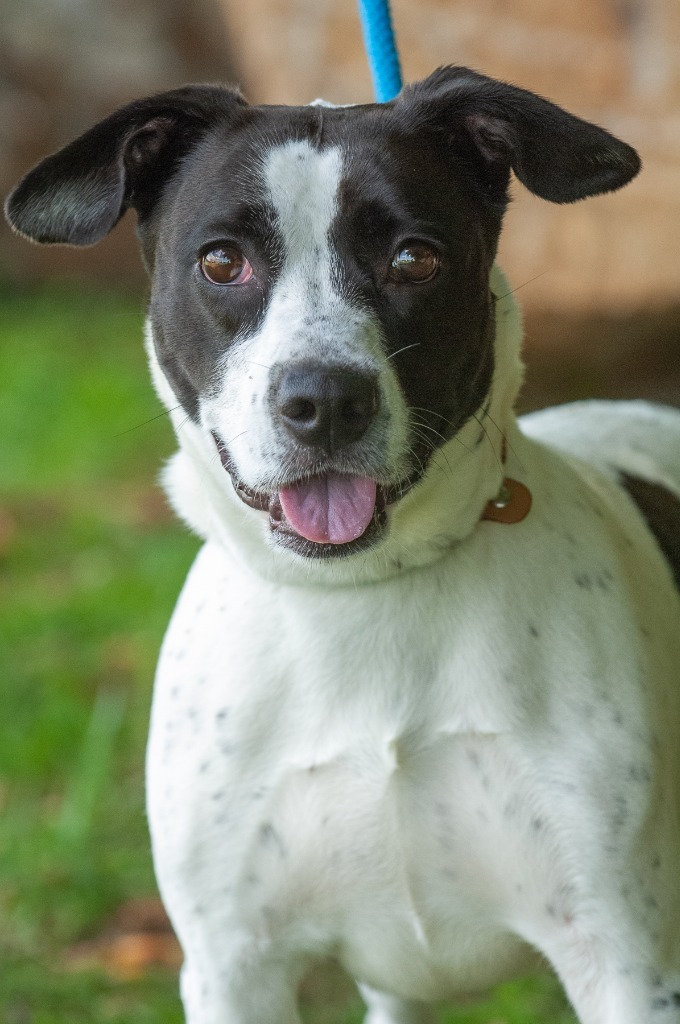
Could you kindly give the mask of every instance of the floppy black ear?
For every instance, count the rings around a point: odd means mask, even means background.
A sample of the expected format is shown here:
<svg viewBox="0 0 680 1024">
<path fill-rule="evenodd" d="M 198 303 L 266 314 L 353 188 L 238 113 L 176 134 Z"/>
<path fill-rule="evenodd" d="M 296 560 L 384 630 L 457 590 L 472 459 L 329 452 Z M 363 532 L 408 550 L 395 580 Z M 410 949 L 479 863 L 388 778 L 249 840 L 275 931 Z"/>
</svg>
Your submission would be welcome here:
<svg viewBox="0 0 680 1024">
<path fill-rule="evenodd" d="M 492 173 L 512 170 L 520 181 L 534 194 L 556 203 L 567 203 L 622 187 L 638 173 L 641 163 L 635 150 L 598 126 L 575 117 L 554 104 L 530 92 L 487 77 L 463 67 L 443 67 L 421 82 L 404 91 L 404 101 L 429 105 L 431 114 L 454 129 L 462 126 Z"/>
<path fill-rule="evenodd" d="M 87 245 L 97 242 L 111 230 L 128 207 L 134 207 L 142 218 L 149 213 L 178 162 L 208 129 L 219 120 L 231 117 L 246 104 L 238 92 L 217 86 L 190 86 L 131 103 L 117 111 L 61 150 L 41 162 L 26 175 L 8 196 L 4 207 L 7 220 L 14 230 L 36 242 Z"/>
</svg>

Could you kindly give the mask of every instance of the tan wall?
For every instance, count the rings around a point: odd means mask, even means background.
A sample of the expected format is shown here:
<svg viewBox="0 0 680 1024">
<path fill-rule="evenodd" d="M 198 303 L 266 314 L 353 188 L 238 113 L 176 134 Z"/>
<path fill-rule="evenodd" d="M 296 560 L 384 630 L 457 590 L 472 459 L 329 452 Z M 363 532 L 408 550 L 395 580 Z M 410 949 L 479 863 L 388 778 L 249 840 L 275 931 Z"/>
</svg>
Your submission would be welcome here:
<svg viewBox="0 0 680 1024">
<path fill-rule="evenodd" d="M 582 116 L 602 124 L 638 148 L 644 161 L 644 172 L 621 193 L 562 208 L 538 201 L 517 185 L 502 244 L 501 258 L 515 286 L 535 279 L 522 290 L 522 301 L 528 308 L 566 308 L 587 311 L 610 307 L 634 308 L 642 304 L 673 304 L 680 300 L 680 2 L 674 0 L 474 0 L 392 0 L 405 80 L 420 79 L 441 63 L 464 64 L 543 94 Z M 363 50 L 355 0 L 222 0 L 222 8 L 247 95 L 254 101 L 303 104 L 320 94 L 335 102 L 367 101 L 373 95 Z"/>
</svg>

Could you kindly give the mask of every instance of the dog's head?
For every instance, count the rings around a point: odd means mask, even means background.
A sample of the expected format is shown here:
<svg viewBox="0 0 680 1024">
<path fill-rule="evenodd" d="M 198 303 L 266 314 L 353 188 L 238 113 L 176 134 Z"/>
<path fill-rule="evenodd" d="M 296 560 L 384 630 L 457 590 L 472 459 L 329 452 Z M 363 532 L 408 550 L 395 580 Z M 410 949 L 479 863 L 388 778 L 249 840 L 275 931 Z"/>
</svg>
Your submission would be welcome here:
<svg viewBox="0 0 680 1024">
<path fill-rule="evenodd" d="M 309 570 L 341 579 L 391 574 L 400 566 L 422 563 L 472 528 L 503 475 L 498 453 L 520 381 L 519 332 L 504 282 L 493 266 L 511 170 L 534 194 L 560 204 L 618 188 L 635 176 L 640 162 L 631 147 L 535 95 L 460 68 L 443 68 L 385 105 L 283 107 L 249 105 L 232 89 L 194 85 L 125 106 L 29 173 L 6 201 L 7 217 L 16 230 L 39 242 L 89 245 L 106 235 L 129 206 L 137 211 L 142 252 L 152 278 L 148 347 L 156 385 L 175 420 L 181 451 L 166 477 L 177 508 L 201 532 L 237 547 L 267 572 Z"/>
</svg>

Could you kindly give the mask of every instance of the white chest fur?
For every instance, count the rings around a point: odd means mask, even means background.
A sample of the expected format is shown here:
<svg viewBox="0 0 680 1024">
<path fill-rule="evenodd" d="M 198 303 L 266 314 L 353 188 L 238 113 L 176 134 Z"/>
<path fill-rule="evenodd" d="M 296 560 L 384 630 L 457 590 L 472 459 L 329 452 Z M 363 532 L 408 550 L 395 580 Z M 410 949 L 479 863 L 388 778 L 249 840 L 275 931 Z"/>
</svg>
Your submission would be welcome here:
<svg viewBox="0 0 680 1024">
<path fill-rule="evenodd" d="M 603 499 L 557 460 L 528 445 L 524 464 L 543 478 L 531 519 L 513 529 L 482 523 L 474 535 L 433 566 L 376 584 L 333 588 L 274 585 L 232 562 L 217 545 L 206 545 L 192 570 L 166 639 L 159 669 L 149 752 L 150 819 L 161 889 L 183 935 L 206 915 L 221 943 L 247 934 L 285 958 L 333 952 L 357 977 L 407 997 L 428 999 L 488 984 L 514 969 L 525 952 L 522 939 L 541 947 L 549 934 L 587 917 L 594 893 L 620 883 L 632 838 L 648 811 L 660 768 L 659 723 L 647 701 L 640 680 L 652 677 L 665 687 L 673 675 L 668 637 L 678 613 L 672 586 L 659 593 L 660 560 L 638 518 L 626 509 L 617 521 L 602 522 Z M 625 563 L 645 559 L 638 599 L 632 599 L 625 581 Z M 654 894 L 646 890 L 635 897 L 651 912 Z M 664 645 L 645 644 L 641 631 L 662 636 Z M 652 861 L 660 852 L 652 846 L 643 855 Z"/>
</svg>

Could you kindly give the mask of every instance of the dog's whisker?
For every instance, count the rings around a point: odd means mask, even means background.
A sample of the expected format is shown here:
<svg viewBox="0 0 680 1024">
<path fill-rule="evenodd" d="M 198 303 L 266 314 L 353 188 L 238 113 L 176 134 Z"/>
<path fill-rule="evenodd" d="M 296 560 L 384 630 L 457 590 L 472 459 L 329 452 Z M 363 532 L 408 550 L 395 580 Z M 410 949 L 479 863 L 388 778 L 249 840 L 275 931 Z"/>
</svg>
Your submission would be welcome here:
<svg viewBox="0 0 680 1024">
<path fill-rule="evenodd" d="M 439 431 L 435 428 L 428 424 L 418 419 L 414 419 L 412 424 L 414 428 L 418 428 L 420 429 L 429 431 L 435 434 L 436 437 L 440 438 L 442 442 L 446 442 L 446 437 Z"/>
<path fill-rule="evenodd" d="M 491 415 L 490 408 L 485 408 L 487 409 L 482 410 L 482 418 L 488 420 L 496 429 L 500 435 L 504 435 L 505 432 Z"/>
<path fill-rule="evenodd" d="M 456 443 L 462 447 L 467 453 L 473 451 L 473 447 L 467 444 L 456 434 L 452 435 L 449 439 L 434 428 L 427 424 L 418 421 L 414 421 L 412 426 L 419 427 L 432 431 L 441 439 L 442 445 L 447 444 L 451 441 Z"/>
<path fill-rule="evenodd" d="M 503 430 L 490 414 L 490 413 L 487 409 L 485 415 L 503 438 L 504 438 L 509 449 L 512 453 L 521 469 L 525 472 L 525 467 L 521 457 L 516 450 L 515 446 L 510 442 L 505 431 Z"/>
<path fill-rule="evenodd" d="M 445 419 L 444 417 L 432 410 L 428 409 L 424 407 L 411 406 L 409 407 L 412 411 L 423 412 L 429 415 L 438 420 Z"/>
<path fill-rule="evenodd" d="M 415 420 L 412 425 L 414 433 L 419 429 L 428 430 L 432 432 L 441 440 L 442 444 L 437 446 L 437 450 L 441 450 L 442 447 L 450 441 L 454 441 L 460 445 L 466 452 L 470 452 L 474 449 L 465 443 L 458 435 L 454 435 L 450 438 L 445 438 L 447 437 L 429 425 Z M 430 445 L 431 439 L 419 433 L 420 438 Z"/>
<path fill-rule="evenodd" d="M 112 435 L 114 439 L 125 435 L 160 419 L 168 416 L 182 407 L 179 405 L 169 409 L 165 409 L 154 416 L 131 427 Z"/>
<path fill-rule="evenodd" d="M 424 475 L 425 471 L 425 467 L 422 461 L 414 447 L 410 446 L 408 450 L 408 454 L 416 461 L 421 474 Z M 403 496 L 404 491 L 403 487 L 400 484 L 400 492 Z M 404 481 L 404 486 L 406 486 L 406 481 Z"/>
<path fill-rule="evenodd" d="M 430 457 L 430 464 L 436 467 L 440 473 L 448 474 L 453 480 L 454 476 L 454 472 L 443 448 L 438 447 L 432 451 Z M 440 462 L 442 458 L 446 464 L 446 467 L 442 466 Z M 427 438 L 421 437 L 421 438 L 425 443 L 429 443 Z"/>
<path fill-rule="evenodd" d="M 442 457 L 446 463 L 449 473 L 452 479 L 453 479 L 455 475 L 448 458 L 447 454 L 443 448 L 439 448 L 433 455 L 433 461 Z"/>
<path fill-rule="evenodd" d="M 468 445 L 461 439 L 457 433 L 448 438 L 429 424 L 424 423 L 422 420 L 416 418 L 411 422 L 415 426 L 419 426 L 435 432 L 441 439 L 443 444 L 454 441 L 462 447 L 467 452 L 473 451 L 473 446 Z M 442 421 L 446 424 L 450 425 L 451 421 L 442 416 L 440 416 L 429 410 L 419 407 L 412 406 L 410 411 L 421 411 L 436 417 L 437 420 Z"/>
<path fill-rule="evenodd" d="M 354 573 L 354 568 L 350 563 L 349 567 L 352 584 L 355 594 L 358 594 L 359 590 L 355 572 Z"/>
<path fill-rule="evenodd" d="M 234 441 L 248 433 L 248 429 L 245 429 L 224 443 L 225 448 L 227 448 L 234 443 Z"/>
<path fill-rule="evenodd" d="M 500 455 L 496 450 L 492 440 L 485 426 L 475 412 L 473 413 L 473 417 L 478 424 L 479 424 L 491 447 L 499 468 L 503 471 L 504 467 Z"/>
<path fill-rule="evenodd" d="M 415 434 L 416 441 L 421 441 L 428 448 L 430 459 L 434 454 L 434 450 L 432 449 L 428 439 L 419 435 Z M 422 463 L 421 463 L 420 469 L 422 474 L 423 470 Z M 412 453 L 413 448 L 409 449 Z"/>
<path fill-rule="evenodd" d="M 177 425 L 176 430 L 179 432 L 185 427 L 187 423 L 191 421 L 191 417 L 192 416 L 188 415 Z"/>
<path fill-rule="evenodd" d="M 520 290 L 544 276 L 550 272 L 550 270 L 545 270 L 537 275 L 499 296 L 493 295 L 493 302 L 499 302 Z"/>
<path fill-rule="evenodd" d="M 420 431 L 417 426 L 413 426 L 413 435 L 424 444 L 430 451 L 431 456 L 441 453 L 443 453 L 443 446 L 441 445 L 432 446 L 432 439 L 426 434 Z"/>
<path fill-rule="evenodd" d="M 394 358 L 400 354 L 412 348 L 419 347 L 422 343 L 414 343 L 403 347 L 395 352 L 390 354 L 387 358 L 390 360 Z"/>
<path fill-rule="evenodd" d="M 512 444 L 508 439 L 506 431 L 499 425 L 491 414 L 490 409 L 491 402 L 482 410 L 482 418 L 487 419 L 498 432 L 501 437 L 505 439 L 506 444 L 515 457 L 521 469 L 524 471 L 525 468 L 521 458 Z M 481 424 L 481 420 L 477 420 Z"/>
<path fill-rule="evenodd" d="M 433 442 L 431 437 L 425 432 L 427 429 L 427 425 L 416 423 L 411 424 L 411 432 L 414 436 L 423 441 L 429 446 L 432 446 Z M 434 431 L 436 439 L 440 439 L 441 437 L 438 432 Z"/>
</svg>

